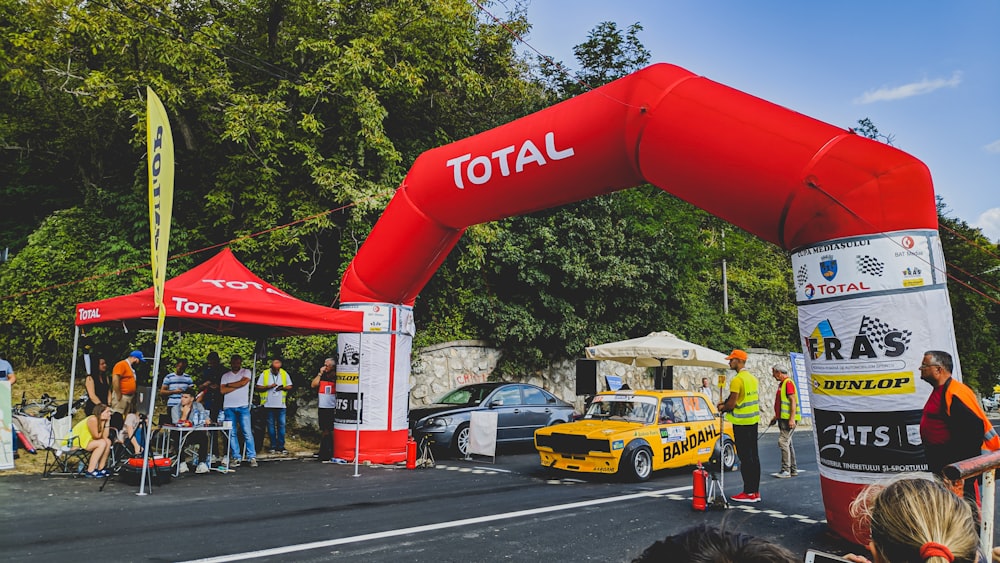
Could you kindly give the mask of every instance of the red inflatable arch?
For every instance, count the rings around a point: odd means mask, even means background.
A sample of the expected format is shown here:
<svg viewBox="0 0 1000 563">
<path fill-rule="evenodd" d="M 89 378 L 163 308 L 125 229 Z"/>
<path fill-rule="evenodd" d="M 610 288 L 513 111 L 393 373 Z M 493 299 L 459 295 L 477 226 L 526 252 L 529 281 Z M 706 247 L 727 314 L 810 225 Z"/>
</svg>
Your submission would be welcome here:
<svg viewBox="0 0 1000 563">
<path fill-rule="evenodd" d="M 656 64 L 604 86 L 498 128 L 426 152 L 419 157 L 343 277 L 341 302 L 381 302 L 411 304 L 468 226 L 557 206 L 647 183 L 652 184 L 787 250 L 852 235 L 920 228 L 937 229 L 937 216 L 931 176 L 924 163 L 898 150 L 752 96 L 671 65 Z"/>
<path fill-rule="evenodd" d="M 925 165 L 906 153 L 701 77 L 676 66 L 659 63 L 594 90 L 508 124 L 424 153 L 418 158 L 346 272 L 341 285 L 341 305 L 386 304 L 396 312 L 384 318 L 385 330 L 395 335 L 411 320 L 404 314 L 468 226 L 565 204 L 647 183 L 652 184 L 787 250 L 810 254 L 843 247 L 822 242 L 880 233 L 937 231 L 937 214 L 931 177 Z M 846 504 L 860 487 L 857 480 L 844 483 L 822 476 L 827 515 L 832 527 L 846 537 L 853 537 Z M 406 430 L 391 413 L 381 428 L 388 442 L 367 438 L 358 448 L 364 458 L 366 442 L 377 452 L 372 457 L 398 460 L 405 447 Z M 352 428 L 338 425 L 336 453 L 349 459 L 355 451 Z M 383 390 L 397 411 L 408 390 L 406 377 Z M 816 325 L 800 313 L 800 331 L 808 341 L 814 326 L 825 329 L 832 323 Z M 409 374 L 405 348 L 395 352 L 389 363 Z M 360 341 L 341 350 L 343 364 Z M 813 337 L 812 360 L 823 361 Z M 800 266 L 800 277 L 807 281 L 809 266 Z M 338 378 L 338 398 L 344 382 Z M 867 239 L 847 245 L 869 244 Z M 851 471 L 860 465 L 843 465 Z"/>
</svg>

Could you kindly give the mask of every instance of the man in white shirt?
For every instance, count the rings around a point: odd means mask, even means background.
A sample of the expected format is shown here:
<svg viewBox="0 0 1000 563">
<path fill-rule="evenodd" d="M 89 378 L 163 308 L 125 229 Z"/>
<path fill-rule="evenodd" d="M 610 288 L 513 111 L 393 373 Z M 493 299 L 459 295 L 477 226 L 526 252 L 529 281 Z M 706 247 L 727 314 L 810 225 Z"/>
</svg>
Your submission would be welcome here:
<svg viewBox="0 0 1000 563">
<path fill-rule="evenodd" d="M 267 429 L 271 448 L 270 453 L 289 454 L 285 448 L 286 408 L 286 400 L 287 394 L 293 387 L 291 380 L 286 370 L 282 369 L 282 361 L 276 358 L 272 360 L 271 367 L 263 371 L 257 378 L 255 389 L 260 393 L 261 405 L 265 408 Z"/>
<path fill-rule="evenodd" d="M 241 452 L 237 431 L 241 432 L 245 442 L 247 458 L 251 467 L 257 467 L 256 452 L 252 433 L 249 400 L 249 385 L 252 380 L 252 371 L 242 367 L 242 357 L 234 354 L 231 358 L 231 370 L 222 375 L 220 382 L 220 390 L 223 395 L 223 407 L 225 415 L 227 421 L 232 421 L 232 428 L 230 436 L 230 453 L 232 457 L 229 467 L 238 467 L 241 462 Z"/>
</svg>

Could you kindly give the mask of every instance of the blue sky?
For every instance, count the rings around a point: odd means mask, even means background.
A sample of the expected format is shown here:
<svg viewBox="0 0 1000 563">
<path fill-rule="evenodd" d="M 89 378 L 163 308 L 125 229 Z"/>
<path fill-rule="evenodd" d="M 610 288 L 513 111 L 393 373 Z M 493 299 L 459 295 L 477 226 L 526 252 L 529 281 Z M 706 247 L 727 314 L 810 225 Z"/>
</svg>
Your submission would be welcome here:
<svg viewBox="0 0 1000 563">
<path fill-rule="evenodd" d="M 623 30 L 637 21 L 645 28 L 638 37 L 651 53 L 651 61 L 675 64 L 703 76 L 837 126 L 852 127 L 868 116 L 882 133 L 894 136 L 893 145 L 921 159 L 931 170 L 937 194 L 943 197 L 951 215 L 980 228 L 994 241 L 1000 240 L 1000 1 L 980 0 L 886 2 L 845 0 L 839 2 L 702 0 L 529 0 L 527 15 L 533 29 L 526 38 L 531 47 L 575 69 L 572 47 L 586 40 L 588 33 L 601 21 L 614 21 Z M 503 14 L 502 2 L 487 8 Z"/>
</svg>

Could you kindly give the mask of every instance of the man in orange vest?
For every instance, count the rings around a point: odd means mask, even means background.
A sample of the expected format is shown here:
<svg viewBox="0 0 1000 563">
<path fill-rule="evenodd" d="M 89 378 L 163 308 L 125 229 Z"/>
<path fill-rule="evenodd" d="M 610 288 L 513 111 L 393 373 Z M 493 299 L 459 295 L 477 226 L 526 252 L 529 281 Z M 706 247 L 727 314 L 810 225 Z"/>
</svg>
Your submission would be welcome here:
<svg viewBox="0 0 1000 563">
<path fill-rule="evenodd" d="M 920 425 L 920 432 L 929 470 L 939 476 L 943 468 L 949 464 L 1000 449 L 1000 438 L 983 411 L 972 389 L 952 377 L 953 359 L 948 352 L 932 350 L 925 352 L 920 368 L 920 378 L 934 387 L 924 407 Z M 976 480 L 967 479 L 965 483 L 965 497 L 977 501 Z"/>
</svg>

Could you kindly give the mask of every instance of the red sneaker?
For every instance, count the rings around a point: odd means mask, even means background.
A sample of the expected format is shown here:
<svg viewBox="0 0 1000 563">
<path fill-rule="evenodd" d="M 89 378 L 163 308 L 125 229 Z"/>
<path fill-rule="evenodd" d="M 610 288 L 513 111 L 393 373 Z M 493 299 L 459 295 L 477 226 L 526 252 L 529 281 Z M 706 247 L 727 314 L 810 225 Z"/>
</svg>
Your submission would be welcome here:
<svg viewBox="0 0 1000 563">
<path fill-rule="evenodd" d="M 742 493 L 732 496 L 731 500 L 738 502 L 752 503 L 756 503 L 761 501 L 760 493 L 752 493 L 740 492 Z"/>
</svg>

